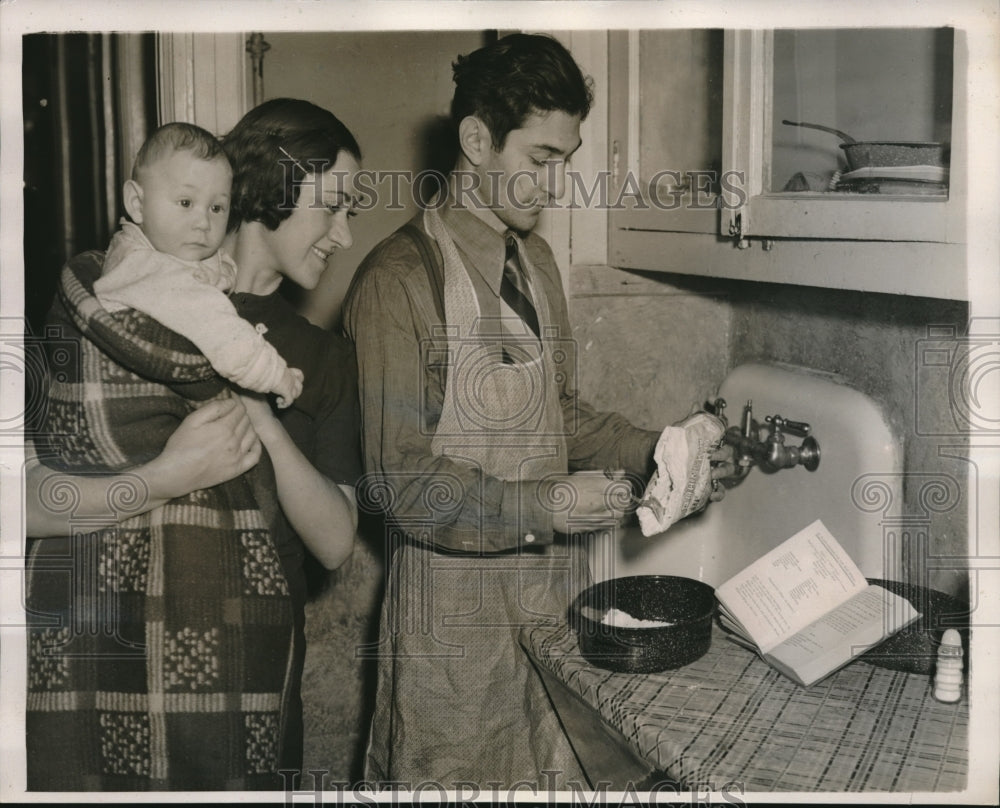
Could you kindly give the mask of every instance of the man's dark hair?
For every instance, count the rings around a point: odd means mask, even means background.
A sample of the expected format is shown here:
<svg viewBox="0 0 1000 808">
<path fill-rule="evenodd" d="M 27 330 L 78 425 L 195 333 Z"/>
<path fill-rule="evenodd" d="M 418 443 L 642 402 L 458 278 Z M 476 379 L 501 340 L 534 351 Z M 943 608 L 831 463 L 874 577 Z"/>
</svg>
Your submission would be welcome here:
<svg viewBox="0 0 1000 808">
<path fill-rule="evenodd" d="M 343 149 L 360 161 L 361 153 L 357 141 L 345 125 L 329 111 L 307 101 L 284 98 L 268 100 L 249 111 L 222 140 L 234 171 L 229 227 L 230 232 L 246 221 L 259 221 L 272 231 L 290 216 L 306 174 L 329 171 Z"/>
<path fill-rule="evenodd" d="M 549 36 L 533 34 L 513 34 L 458 59 L 453 64 L 453 76 L 456 86 L 451 108 L 452 121 L 455 130 L 465 116 L 474 115 L 484 122 L 491 135 L 494 149 L 501 150 L 510 131 L 521 127 L 528 115 L 559 110 L 585 119 L 593 102 L 592 81 L 584 76 L 570 53 L 556 40 Z"/>
<path fill-rule="evenodd" d="M 131 177 L 134 181 L 141 182 L 141 176 L 143 171 L 168 154 L 177 151 L 191 152 L 197 158 L 210 161 L 219 157 L 226 158 L 226 154 L 219 140 L 207 130 L 192 124 L 181 122 L 172 122 L 159 127 L 145 140 L 136 157 Z"/>
</svg>

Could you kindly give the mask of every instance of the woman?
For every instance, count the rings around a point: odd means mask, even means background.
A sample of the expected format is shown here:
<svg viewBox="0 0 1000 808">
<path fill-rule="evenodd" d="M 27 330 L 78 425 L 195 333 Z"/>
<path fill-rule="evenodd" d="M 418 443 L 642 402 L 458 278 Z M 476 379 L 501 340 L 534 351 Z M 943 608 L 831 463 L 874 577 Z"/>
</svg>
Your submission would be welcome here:
<svg viewBox="0 0 1000 808">
<path fill-rule="evenodd" d="M 356 368 L 349 343 L 298 316 L 276 292 L 284 277 L 308 290 L 316 285 L 332 252 L 352 246 L 349 224 L 361 151 L 352 135 L 332 114 L 306 102 L 279 98 L 253 109 L 223 141 L 235 173 L 227 249 L 240 266 L 233 303 L 306 378 L 302 396 L 277 419 L 264 401 L 248 397 L 239 403 L 190 344 L 133 311 L 112 316 L 93 304 L 92 288 L 102 256 L 91 252 L 70 261 L 50 320 L 80 338 L 81 362 L 51 382 L 40 464 L 28 468 L 29 535 L 51 537 L 31 542 L 28 567 L 29 669 L 27 732 L 29 789 L 56 790 L 262 789 L 283 787 L 278 769 L 301 767 L 301 705 L 298 694 L 303 660 L 304 552 L 298 536 L 329 569 L 344 562 L 351 552 L 357 515 L 349 489 L 359 477 Z M 192 460 L 189 486 L 177 466 Z"/>
</svg>

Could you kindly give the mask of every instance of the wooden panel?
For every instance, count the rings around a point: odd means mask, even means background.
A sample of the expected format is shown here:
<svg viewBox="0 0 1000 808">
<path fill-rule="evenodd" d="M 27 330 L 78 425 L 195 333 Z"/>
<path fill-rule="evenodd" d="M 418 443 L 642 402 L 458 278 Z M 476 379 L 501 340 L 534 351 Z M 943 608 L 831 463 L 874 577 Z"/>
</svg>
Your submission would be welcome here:
<svg viewBox="0 0 1000 808">
<path fill-rule="evenodd" d="M 157 54 L 159 85 L 159 122 L 183 121 L 196 124 L 217 135 L 227 133 L 247 110 L 245 34 L 191 34 L 157 34 Z"/>
</svg>

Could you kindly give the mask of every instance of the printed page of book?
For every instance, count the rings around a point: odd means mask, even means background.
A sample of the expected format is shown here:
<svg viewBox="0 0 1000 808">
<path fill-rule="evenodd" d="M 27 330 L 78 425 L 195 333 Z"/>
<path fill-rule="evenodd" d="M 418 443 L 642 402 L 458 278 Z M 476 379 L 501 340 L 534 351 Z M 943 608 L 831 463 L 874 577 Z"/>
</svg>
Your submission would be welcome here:
<svg viewBox="0 0 1000 808">
<path fill-rule="evenodd" d="M 760 648 L 765 653 L 867 587 L 867 581 L 856 565 L 820 520 L 816 520 L 717 588 L 717 598 Z"/>
<path fill-rule="evenodd" d="M 873 584 L 768 652 L 764 657 L 774 666 L 805 686 L 815 683 L 918 618 L 919 614 L 907 600 Z"/>
</svg>

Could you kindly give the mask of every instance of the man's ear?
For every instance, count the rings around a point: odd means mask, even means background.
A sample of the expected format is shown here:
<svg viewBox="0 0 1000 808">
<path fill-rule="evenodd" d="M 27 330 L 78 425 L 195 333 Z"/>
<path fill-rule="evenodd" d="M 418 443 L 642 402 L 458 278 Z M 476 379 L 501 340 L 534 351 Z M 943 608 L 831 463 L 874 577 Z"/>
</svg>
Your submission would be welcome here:
<svg viewBox="0 0 1000 808">
<path fill-rule="evenodd" d="M 459 125 L 459 145 L 467 160 L 474 166 L 479 166 L 492 148 L 492 139 L 489 130 L 483 121 L 476 116 L 470 115 L 462 119 Z"/>
<path fill-rule="evenodd" d="M 123 185 L 123 202 L 125 210 L 135 224 L 142 224 L 143 218 L 143 191 L 141 186 L 135 181 L 130 179 Z"/>
</svg>

